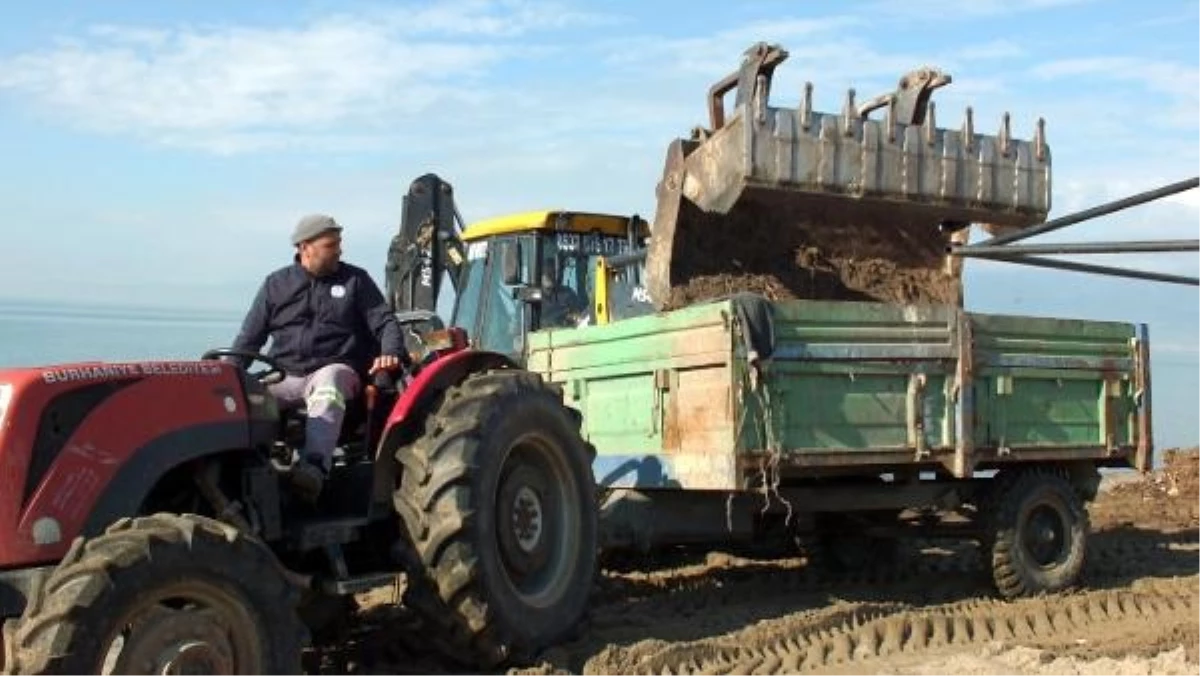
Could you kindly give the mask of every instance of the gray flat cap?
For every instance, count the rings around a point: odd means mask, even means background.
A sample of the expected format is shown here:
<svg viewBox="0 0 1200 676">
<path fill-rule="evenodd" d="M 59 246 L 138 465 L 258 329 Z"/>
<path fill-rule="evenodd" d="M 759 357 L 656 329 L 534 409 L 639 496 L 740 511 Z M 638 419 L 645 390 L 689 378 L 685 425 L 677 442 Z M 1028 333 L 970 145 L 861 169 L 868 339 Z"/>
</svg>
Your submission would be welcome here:
<svg viewBox="0 0 1200 676">
<path fill-rule="evenodd" d="M 332 231 L 340 232 L 342 228 L 331 216 L 320 214 L 310 214 L 300 219 L 292 234 L 291 239 L 292 245 L 298 245 L 303 242 L 313 239 L 327 232 Z"/>
</svg>

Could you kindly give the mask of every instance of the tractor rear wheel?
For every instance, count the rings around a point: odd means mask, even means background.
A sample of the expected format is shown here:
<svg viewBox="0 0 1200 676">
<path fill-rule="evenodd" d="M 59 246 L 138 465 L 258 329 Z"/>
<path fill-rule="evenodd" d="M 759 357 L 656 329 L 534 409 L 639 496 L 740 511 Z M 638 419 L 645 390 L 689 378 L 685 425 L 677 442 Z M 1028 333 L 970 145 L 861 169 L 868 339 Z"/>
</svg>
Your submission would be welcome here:
<svg viewBox="0 0 1200 676">
<path fill-rule="evenodd" d="M 580 416 L 562 403 L 561 395 L 531 372 L 502 370 L 474 375 L 447 392 L 437 410 L 429 417 L 423 437 L 396 452 L 403 476 L 393 500 L 408 535 L 413 555 L 405 603 L 419 612 L 430 630 L 427 639 L 450 657 L 475 666 L 491 666 L 530 655 L 567 635 L 582 618 L 594 580 L 597 540 L 597 508 L 590 447 L 579 435 Z"/>
<path fill-rule="evenodd" d="M 300 673 L 302 652 L 308 633 L 295 612 L 298 590 L 284 579 L 269 549 L 228 525 L 199 516 L 159 514 L 153 516 L 121 520 L 95 539 L 77 540 L 48 580 L 31 594 L 19 623 L 6 628 L 6 674 L 188 673 L 231 674 L 252 673 Z"/>
</svg>

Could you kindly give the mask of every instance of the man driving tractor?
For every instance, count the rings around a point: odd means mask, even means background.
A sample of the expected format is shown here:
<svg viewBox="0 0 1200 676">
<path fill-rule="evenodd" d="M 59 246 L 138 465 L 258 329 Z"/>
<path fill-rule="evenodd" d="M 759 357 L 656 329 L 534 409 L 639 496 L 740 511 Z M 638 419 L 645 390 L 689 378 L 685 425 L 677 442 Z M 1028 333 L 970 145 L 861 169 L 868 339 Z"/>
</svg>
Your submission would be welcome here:
<svg viewBox="0 0 1200 676">
<path fill-rule="evenodd" d="M 269 274 L 260 286 L 233 345 L 234 350 L 254 353 L 271 337 L 270 354 L 286 372 L 283 380 L 268 386 L 283 411 L 305 406 L 307 419 L 304 446 L 290 476 L 300 496 L 314 502 L 327 479 L 346 410 L 346 402 L 361 393 L 364 378 L 399 367 L 405 355 L 399 326 L 377 285 L 365 270 L 341 261 L 341 226 L 330 216 L 313 213 L 299 220 L 290 239 L 296 250 L 293 263 Z M 246 358 L 234 357 L 247 368 Z"/>
</svg>

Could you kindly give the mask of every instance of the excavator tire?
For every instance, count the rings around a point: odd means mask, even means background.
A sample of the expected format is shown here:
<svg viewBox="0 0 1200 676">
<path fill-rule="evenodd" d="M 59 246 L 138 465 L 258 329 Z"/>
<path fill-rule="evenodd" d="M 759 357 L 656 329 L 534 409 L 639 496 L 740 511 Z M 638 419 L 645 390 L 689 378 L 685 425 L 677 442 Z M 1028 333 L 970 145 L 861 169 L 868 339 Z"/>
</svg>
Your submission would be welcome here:
<svg viewBox="0 0 1200 676">
<path fill-rule="evenodd" d="M 284 578 L 269 548 L 226 524 L 195 515 L 159 514 L 118 521 L 95 539 L 78 539 L 45 583 L 33 591 L 20 621 L 5 626 L 5 674 L 167 673 L 301 673 L 301 652 L 309 635 L 295 611 L 299 590 Z"/>
<path fill-rule="evenodd" d="M 597 539 L 597 503 L 591 464 L 593 449 L 579 436 L 580 414 L 562 404 L 561 395 L 535 374 L 518 370 L 501 370 L 475 374 L 446 393 L 419 440 L 396 451 L 403 475 L 393 500 L 412 545 L 408 587 L 404 602 L 423 616 L 428 640 L 450 658 L 475 667 L 489 667 L 529 656 L 570 633 L 584 614 L 595 574 Z"/>
</svg>

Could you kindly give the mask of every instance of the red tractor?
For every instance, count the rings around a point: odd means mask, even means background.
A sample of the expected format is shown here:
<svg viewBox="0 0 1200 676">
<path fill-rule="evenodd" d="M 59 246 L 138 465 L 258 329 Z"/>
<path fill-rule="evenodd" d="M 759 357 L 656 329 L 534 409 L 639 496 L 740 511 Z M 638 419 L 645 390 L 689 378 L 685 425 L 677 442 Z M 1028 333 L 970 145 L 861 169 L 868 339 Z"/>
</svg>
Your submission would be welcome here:
<svg viewBox="0 0 1200 676">
<path fill-rule="evenodd" d="M 212 350 L 197 361 L 86 364 L 0 370 L 0 610 L 4 615 L 4 669 L 9 673 L 298 673 L 316 608 L 365 590 L 404 581 L 405 603 L 422 614 L 429 642 L 467 665 L 496 665 L 530 654 L 567 635 L 583 615 L 595 572 L 598 525 L 591 447 L 579 436 L 580 415 L 565 405 L 560 391 L 519 367 L 519 358 L 470 346 L 462 328 L 442 329 L 432 310 L 440 278 L 456 281 L 460 259 L 449 186 L 429 175 L 414 182 L 389 259 L 388 291 L 418 361 L 399 390 L 377 382 L 349 407 L 335 466 L 317 505 L 308 505 L 290 491 L 287 473 L 303 427 L 301 414 L 281 414 L 264 385 L 281 372 L 268 355 L 252 355 L 266 370 L 249 372 L 219 359 L 228 350 Z"/>
</svg>

